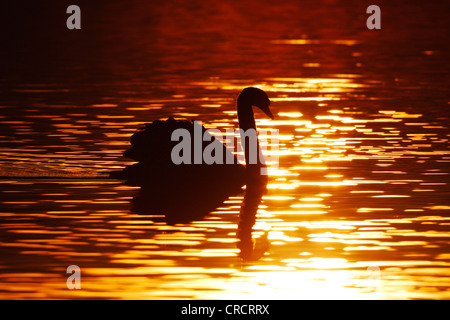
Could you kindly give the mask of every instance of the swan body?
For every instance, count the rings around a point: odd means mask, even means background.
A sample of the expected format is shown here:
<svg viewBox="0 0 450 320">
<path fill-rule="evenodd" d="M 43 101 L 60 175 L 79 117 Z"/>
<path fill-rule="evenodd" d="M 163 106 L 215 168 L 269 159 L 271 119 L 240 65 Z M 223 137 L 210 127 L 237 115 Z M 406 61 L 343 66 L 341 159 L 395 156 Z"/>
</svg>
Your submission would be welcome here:
<svg viewBox="0 0 450 320">
<path fill-rule="evenodd" d="M 175 184 L 180 185 L 193 184 L 197 185 L 202 184 L 212 186 L 218 184 L 222 189 L 231 190 L 239 190 L 245 183 L 244 177 L 245 171 L 245 167 L 241 164 L 239 164 L 237 158 L 222 144 L 221 144 L 223 157 L 234 157 L 235 161 L 231 164 L 220 164 L 214 163 L 209 165 L 204 163 L 200 164 L 194 164 L 194 145 L 192 142 L 190 151 L 191 161 L 187 164 L 174 164 L 171 158 L 171 153 L 173 149 L 179 142 L 171 139 L 173 131 L 179 129 L 186 129 L 193 137 L 196 124 L 193 122 L 185 120 L 177 120 L 170 118 L 164 121 L 158 120 L 146 124 L 145 128 L 135 133 L 131 138 L 131 145 L 133 146 L 124 152 L 124 156 L 139 162 L 127 167 L 121 171 L 111 173 L 111 177 L 119 179 L 124 179 L 128 185 L 149 187 L 156 184 L 160 187 L 165 184 L 175 188 Z M 218 143 L 215 137 L 210 136 L 210 141 L 201 141 L 202 145 L 202 149 L 213 143 Z M 202 125 L 202 135 L 210 135 Z"/>
</svg>

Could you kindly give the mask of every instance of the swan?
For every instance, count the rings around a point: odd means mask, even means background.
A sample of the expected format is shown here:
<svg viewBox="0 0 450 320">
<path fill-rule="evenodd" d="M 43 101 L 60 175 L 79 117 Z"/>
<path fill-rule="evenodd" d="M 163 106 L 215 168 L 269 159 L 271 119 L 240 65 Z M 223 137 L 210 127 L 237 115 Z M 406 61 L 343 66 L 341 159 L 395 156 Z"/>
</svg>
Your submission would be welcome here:
<svg viewBox="0 0 450 320">
<path fill-rule="evenodd" d="M 254 164 L 249 163 L 250 151 L 250 143 L 245 144 L 244 153 L 246 161 L 246 166 L 239 164 L 237 158 L 222 144 L 224 158 L 233 156 L 235 161 L 231 164 L 224 161 L 223 164 L 196 164 L 192 161 L 188 164 L 174 164 L 171 157 L 171 152 L 178 142 L 171 139 L 174 129 L 186 129 L 193 137 L 196 123 L 189 121 L 170 118 L 164 121 L 158 120 L 145 124 L 144 128 L 133 134 L 131 138 L 131 147 L 124 152 L 124 156 L 138 162 L 129 166 L 120 171 L 110 172 L 110 178 L 125 180 L 125 184 L 142 187 L 139 193 L 132 201 L 132 211 L 143 214 L 159 213 L 163 212 L 168 223 L 179 223 L 191 221 L 206 215 L 222 204 L 229 196 L 241 193 L 244 185 L 253 187 L 266 184 L 263 181 L 268 177 L 261 175 L 261 165 L 260 161 Z M 271 103 L 267 95 L 263 90 L 253 87 L 247 87 L 241 91 L 237 99 L 237 111 L 239 126 L 243 131 L 256 128 L 253 106 L 258 107 L 270 118 L 275 119 L 269 107 Z M 209 141 L 202 141 L 202 149 L 206 148 L 211 143 L 217 143 L 216 139 L 211 136 Z M 202 126 L 202 134 L 207 134 L 206 129 Z M 256 137 L 258 152 L 260 156 L 259 144 Z M 192 146 L 191 156 L 193 157 L 194 151 Z"/>
</svg>

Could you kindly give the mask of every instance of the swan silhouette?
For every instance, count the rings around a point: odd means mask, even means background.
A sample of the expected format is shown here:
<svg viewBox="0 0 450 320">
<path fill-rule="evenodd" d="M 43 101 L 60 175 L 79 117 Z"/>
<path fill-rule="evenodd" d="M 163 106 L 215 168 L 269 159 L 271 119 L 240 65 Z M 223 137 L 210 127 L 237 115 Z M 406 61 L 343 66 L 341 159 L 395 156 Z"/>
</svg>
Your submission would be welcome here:
<svg viewBox="0 0 450 320">
<path fill-rule="evenodd" d="M 171 141 L 172 133 L 177 129 L 186 129 L 193 138 L 198 123 L 170 118 L 164 121 L 158 120 L 146 124 L 144 128 L 132 135 L 130 148 L 124 152 L 124 156 L 139 162 L 125 168 L 121 171 L 110 172 L 110 178 L 125 180 L 125 184 L 142 187 L 132 202 L 132 211 L 141 214 L 164 214 L 164 220 L 170 224 L 189 222 L 203 217 L 221 205 L 229 196 L 241 193 L 244 185 L 252 186 L 251 190 L 266 183 L 266 176 L 261 175 L 261 160 L 254 163 L 249 163 L 251 143 L 243 143 L 246 162 L 246 166 L 239 164 L 237 158 L 222 144 L 224 162 L 209 164 L 194 164 L 194 146 L 192 142 L 190 155 L 191 159 L 190 164 L 182 163 L 177 165 L 173 163 L 171 156 L 172 150 L 179 141 Z M 269 108 L 270 101 L 267 95 L 263 90 L 253 87 L 248 87 L 241 91 L 237 99 L 237 109 L 239 124 L 239 128 L 243 130 L 256 129 L 255 120 L 252 106 L 257 107 L 272 119 L 274 118 Z M 211 143 L 221 143 L 211 135 L 209 140 L 204 138 L 202 142 L 202 151 Z M 205 128 L 201 126 L 202 137 L 210 135 Z M 224 160 L 230 157 L 235 159 L 231 165 Z M 258 156 L 262 156 L 260 152 L 258 140 L 256 136 Z"/>
</svg>

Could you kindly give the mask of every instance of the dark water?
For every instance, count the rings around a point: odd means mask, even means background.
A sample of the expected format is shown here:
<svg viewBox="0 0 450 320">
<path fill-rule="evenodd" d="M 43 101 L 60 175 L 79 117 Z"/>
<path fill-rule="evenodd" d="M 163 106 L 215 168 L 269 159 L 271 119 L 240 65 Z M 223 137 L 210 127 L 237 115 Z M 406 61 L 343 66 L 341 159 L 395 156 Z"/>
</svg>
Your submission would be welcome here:
<svg viewBox="0 0 450 320">
<path fill-rule="evenodd" d="M 365 11 L 370 2 L 325 1 L 229 1 L 168 1 L 152 4 L 145 1 L 78 3 L 82 11 L 82 30 L 68 31 L 65 26 L 67 3 L 47 4 L 20 2 L 2 4 L 2 58 L 0 117 L 0 298 L 220 298 L 279 299 L 317 298 L 450 299 L 449 130 L 449 84 L 448 3 L 417 1 L 378 2 L 382 13 L 382 30 L 367 30 Z M 279 168 L 270 171 L 268 190 L 259 207 L 253 234 L 257 245 L 269 243 L 267 251 L 258 261 L 245 263 L 240 260 L 236 232 L 243 195 L 232 197 L 210 214 L 190 223 L 166 224 L 161 214 L 133 214 L 130 202 L 139 190 L 106 177 L 106 171 L 121 168 L 131 163 L 122 156 L 131 135 L 146 122 L 169 117 L 202 120 L 206 127 L 224 129 L 237 127 L 235 99 L 241 88 L 255 85 L 270 94 L 275 121 L 266 120 L 262 114 L 256 112 L 258 128 L 280 130 Z M 82 290 L 67 290 L 65 272 L 68 265 L 79 265 L 82 273 Z"/>
</svg>

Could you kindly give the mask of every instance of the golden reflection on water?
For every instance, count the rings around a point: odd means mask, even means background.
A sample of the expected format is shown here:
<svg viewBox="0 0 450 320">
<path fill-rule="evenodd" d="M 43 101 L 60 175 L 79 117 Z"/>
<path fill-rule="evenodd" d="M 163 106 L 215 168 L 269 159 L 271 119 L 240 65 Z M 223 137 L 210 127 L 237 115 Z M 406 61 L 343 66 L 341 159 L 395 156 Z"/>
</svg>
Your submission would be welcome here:
<svg viewBox="0 0 450 320">
<path fill-rule="evenodd" d="M 4 179 L 0 181 L 2 206 L 1 247 L 8 259 L 2 259 L 1 298 L 191 298 L 224 299 L 379 298 L 450 298 L 450 270 L 448 205 L 442 202 L 447 194 L 448 151 L 439 147 L 446 138 L 425 128 L 421 114 L 395 110 L 360 111 L 347 107 L 327 106 L 321 94 L 327 94 L 330 99 L 346 100 L 340 95 L 365 86 L 355 78 L 342 79 L 269 79 L 261 86 L 282 103 L 274 107 L 278 115 L 275 121 L 257 120 L 258 128 L 280 129 L 279 168 L 270 171 L 268 191 L 259 207 L 253 234 L 255 241 L 266 235 L 271 247 L 259 261 L 244 264 L 239 258 L 236 235 L 239 211 L 244 196 L 232 197 L 207 216 L 192 223 L 169 225 L 163 221 L 164 215 L 138 215 L 130 213 L 129 204 L 137 188 L 123 186 L 115 180 L 74 179 Z M 127 147 L 124 140 L 113 140 L 128 136 L 140 122 L 127 122 L 132 116 L 111 116 L 99 114 L 89 126 L 105 127 L 106 143 Z M 65 286 L 65 268 L 72 264 L 80 265 L 82 272 L 82 291 L 68 291 Z M 322 103 L 317 111 L 297 110 L 292 101 L 305 101 L 301 98 L 283 99 L 284 94 L 303 94 L 309 92 L 319 94 L 308 99 Z M 217 116 L 208 123 L 207 127 L 224 128 L 236 125 L 235 111 L 217 108 Z M 82 135 L 88 126 L 63 123 L 54 125 L 62 134 Z M 60 154 L 81 167 L 85 158 L 79 158 L 76 149 Z M 108 160 L 101 165 L 119 164 L 117 151 L 101 150 Z M 230 105 L 226 100 L 200 106 L 207 109 Z M 380 280 L 374 280 L 370 267 L 380 268 Z M 228 91 L 239 86 L 220 82 L 221 90 Z M 30 149 L 29 157 L 39 157 L 39 149 Z M 43 162 L 60 156 L 42 154 Z M 28 155 L 21 150 L 19 160 L 24 161 Z M 95 107 L 106 108 L 118 106 L 105 104 Z M 14 150 L 8 150 L 7 156 L 15 157 Z M 423 168 L 422 161 L 435 164 Z M 102 122 L 120 118 L 121 122 Z M 410 130 L 421 127 L 420 134 Z M 27 264 L 17 265 L 24 258 Z M 188 115 L 194 117 L 201 112 Z"/>
<path fill-rule="evenodd" d="M 302 7 L 287 1 L 268 4 L 261 12 L 246 4 L 237 9 L 223 5 L 191 7 L 201 20 L 166 3 L 154 11 L 127 4 L 127 10 L 119 10 L 112 4 L 101 9 L 122 23 L 103 25 L 98 38 L 85 34 L 99 49 L 84 56 L 81 50 L 50 50 L 62 55 L 65 68 L 58 69 L 58 60 L 52 55 L 29 70 L 40 77 L 35 81 L 26 81 L 7 74 L 2 83 L 7 92 L 0 108 L 0 298 L 92 298 L 143 299 L 183 298 L 208 299 L 388 299 L 450 299 L 449 134 L 448 87 L 444 53 L 449 50 L 427 35 L 443 34 L 439 28 L 430 32 L 419 11 L 414 25 L 399 25 L 395 32 L 376 33 L 386 42 L 358 30 L 348 29 L 339 21 L 353 21 L 362 14 L 347 6 L 334 6 L 332 15 L 324 5 Z M 272 121 L 255 109 L 259 129 L 279 130 L 279 168 L 270 168 L 267 191 L 258 207 L 252 235 L 256 246 L 269 243 L 266 253 L 257 261 L 243 262 L 239 257 L 237 229 L 244 194 L 233 196 L 209 214 L 190 223 L 166 224 L 164 213 L 135 214 L 129 209 L 138 189 L 105 178 L 105 172 L 131 164 L 121 156 L 129 146 L 129 137 L 146 122 L 167 118 L 202 120 L 206 128 L 228 129 L 237 127 L 235 96 L 245 86 L 256 86 L 268 92 L 276 119 Z M 74 264 L 81 267 L 81 290 L 66 289 L 66 267 Z M 35 70 L 38 66 L 55 64 L 55 74 Z M 87 78 L 73 78 L 79 70 L 89 70 Z M 380 268 L 378 280 L 373 268 Z"/>
</svg>

